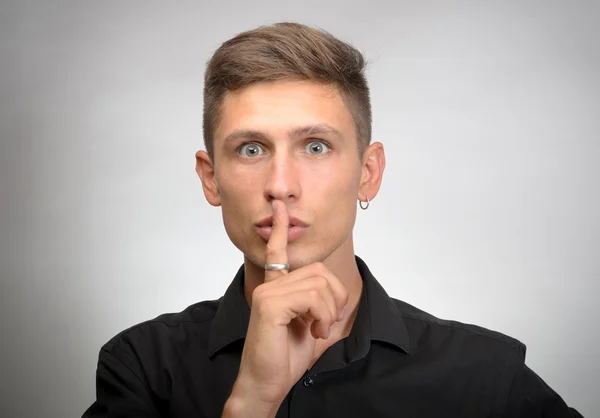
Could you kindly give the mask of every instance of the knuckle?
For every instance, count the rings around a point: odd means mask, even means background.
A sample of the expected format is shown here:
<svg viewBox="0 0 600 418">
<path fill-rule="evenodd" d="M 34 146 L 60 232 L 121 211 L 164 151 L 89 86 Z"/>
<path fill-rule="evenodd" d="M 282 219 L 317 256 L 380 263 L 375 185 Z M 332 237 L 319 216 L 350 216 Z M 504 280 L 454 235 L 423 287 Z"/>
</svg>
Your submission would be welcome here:
<svg viewBox="0 0 600 418">
<path fill-rule="evenodd" d="M 318 275 L 324 275 L 327 273 L 327 269 L 324 263 L 320 262 L 316 262 L 315 264 L 314 262 L 314 272 Z"/>
<path fill-rule="evenodd" d="M 322 276 L 318 275 L 320 276 L 315 276 L 311 279 L 312 283 L 315 288 L 323 290 L 328 288 L 329 284 L 326 278 L 327 277 Z"/>
<path fill-rule="evenodd" d="M 255 306 L 261 306 L 265 304 L 268 295 L 267 292 L 268 289 L 263 286 L 265 285 L 260 285 L 256 287 L 252 293 L 252 305 Z"/>
<path fill-rule="evenodd" d="M 312 290 L 309 290 L 308 295 L 311 301 L 311 302 L 316 303 L 320 300 L 320 296 L 318 291 L 314 289 L 310 289 Z"/>
<path fill-rule="evenodd" d="M 261 298 L 264 293 L 264 289 L 265 290 L 263 285 L 259 285 L 253 290 L 252 295 L 252 299 L 253 301 L 258 299 Z"/>
<path fill-rule="evenodd" d="M 269 313 L 273 311 L 275 303 L 272 299 L 263 297 L 256 301 L 256 306 L 255 304 L 254 308 L 260 316 L 264 316 Z"/>
</svg>

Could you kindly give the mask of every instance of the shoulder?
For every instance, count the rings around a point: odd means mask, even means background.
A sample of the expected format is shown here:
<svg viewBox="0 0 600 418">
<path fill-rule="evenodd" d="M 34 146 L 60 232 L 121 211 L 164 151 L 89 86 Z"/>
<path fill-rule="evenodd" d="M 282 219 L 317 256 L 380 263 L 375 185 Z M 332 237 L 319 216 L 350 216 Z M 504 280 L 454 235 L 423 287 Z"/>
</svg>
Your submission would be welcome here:
<svg viewBox="0 0 600 418">
<path fill-rule="evenodd" d="M 177 341 L 185 341 L 192 335 L 208 338 L 208 333 L 212 322 L 222 298 L 215 300 L 204 301 L 189 306 L 181 312 L 161 314 L 155 318 L 134 325 L 120 332 L 109 340 L 101 349 L 114 355 L 118 352 L 129 351 L 152 347 L 159 349 L 161 345 L 165 346 Z"/>
<path fill-rule="evenodd" d="M 409 333 L 411 344 L 411 351 L 415 352 L 433 350 L 443 345 L 447 347 L 455 346 L 470 354 L 476 353 L 489 356 L 496 354 L 503 358 L 509 357 L 518 362 L 524 362 L 526 353 L 526 346 L 520 341 L 503 333 L 476 325 L 453 320 L 443 319 L 437 317 L 405 302 L 391 298 L 401 314 Z"/>
</svg>

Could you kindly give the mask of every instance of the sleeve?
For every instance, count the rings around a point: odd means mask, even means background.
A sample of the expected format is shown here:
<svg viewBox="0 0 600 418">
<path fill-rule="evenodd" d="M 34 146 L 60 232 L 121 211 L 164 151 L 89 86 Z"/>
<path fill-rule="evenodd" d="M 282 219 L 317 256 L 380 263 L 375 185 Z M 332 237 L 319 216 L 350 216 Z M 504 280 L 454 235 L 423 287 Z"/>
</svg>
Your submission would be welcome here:
<svg viewBox="0 0 600 418">
<path fill-rule="evenodd" d="M 107 350 L 101 349 L 99 356 L 96 377 L 96 400 L 84 413 L 82 418 L 120 418 L 124 417 L 159 418 L 161 415 L 154 405 L 148 385 L 139 377 L 124 363 Z"/>
<path fill-rule="evenodd" d="M 523 362 L 513 381 L 509 396 L 509 410 L 515 413 L 509 415 L 520 418 L 583 418 L 581 414 L 573 408 L 568 407 L 562 398 L 553 390 L 534 372 L 526 365 Z"/>
</svg>

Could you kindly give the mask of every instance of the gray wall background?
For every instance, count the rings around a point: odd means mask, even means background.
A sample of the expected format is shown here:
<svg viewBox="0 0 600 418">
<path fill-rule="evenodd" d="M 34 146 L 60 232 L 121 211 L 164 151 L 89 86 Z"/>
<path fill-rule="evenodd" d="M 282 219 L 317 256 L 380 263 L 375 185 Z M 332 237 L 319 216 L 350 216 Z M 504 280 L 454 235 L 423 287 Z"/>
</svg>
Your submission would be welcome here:
<svg viewBox="0 0 600 418">
<path fill-rule="evenodd" d="M 600 156 L 600 7 L 593 1 L 432 2 L 428 1 L 221 1 L 223 2 L 93 1 L 3 1 L 0 7 L 0 133 L 1 417 L 78 417 L 94 399 L 94 375 L 98 350 L 115 333 L 138 322 L 221 295 L 243 259 L 224 234 L 219 211 L 206 204 L 194 170 L 194 152 L 201 147 L 202 78 L 205 62 L 220 43 L 242 30 L 286 19 L 320 26 L 363 49 L 371 62 L 369 73 L 374 111 L 374 137 L 386 146 L 388 165 L 381 193 L 366 212 L 360 211 L 355 232 L 357 253 L 365 258 L 389 293 L 438 316 L 474 323 L 512 335 L 528 345 L 528 364 L 572 405 L 588 417 L 600 416 L 599 378 L 600 208 L 598 160 Z"/>
</svg>

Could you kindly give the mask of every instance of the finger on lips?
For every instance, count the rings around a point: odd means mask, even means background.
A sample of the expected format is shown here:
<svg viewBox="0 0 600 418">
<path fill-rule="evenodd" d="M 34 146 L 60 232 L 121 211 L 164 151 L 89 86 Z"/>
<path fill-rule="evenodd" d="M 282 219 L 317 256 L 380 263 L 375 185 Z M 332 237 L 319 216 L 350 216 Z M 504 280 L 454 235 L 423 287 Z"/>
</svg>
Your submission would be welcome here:
<svg viewBox="0 0 600 418">
<path fill-rule="evenodd" d="M 290 275 L 287 270 L 265 270 L 265 283 L 270 283 L 268 289 L 263 289 L 265 298 L 276 297 L 283 297 L 287 300 L 286 307 L 311 324 L 311 332 L 315 338 L 329 338 L 330 328 L 333 323 L 343 318 L 343 311 L 348 301 L 348 294 L 347 290 L 337 277 L 332 274 L 323 263 L 313 263 L 296 270 Z M 273 200 L 273 223 L 270 236 L 266 246 L 265 264 L 288 264 L 288 256 L 287 252 L 289 215 L 285 203 L 278 200 Z"/>
<path fill-rule="evenodd" d="M 273 211 L 273 223 L 270 236 L 266 246 L 266 255 L 265 253 L 266 264 L 288 264 L 287 250 L 288 232 L 289 217 L 286 206 L 283 202 L 274 199 L 272 203 Z M 265 273 L 265 282 L 269 282 L 287 274 L 288 270 L 267 270 Z"/>
</svg>

